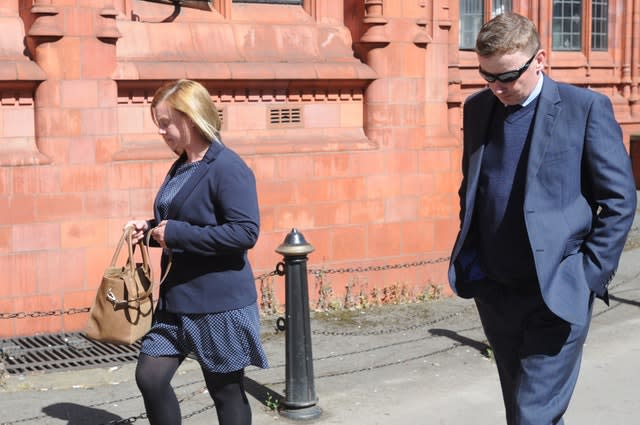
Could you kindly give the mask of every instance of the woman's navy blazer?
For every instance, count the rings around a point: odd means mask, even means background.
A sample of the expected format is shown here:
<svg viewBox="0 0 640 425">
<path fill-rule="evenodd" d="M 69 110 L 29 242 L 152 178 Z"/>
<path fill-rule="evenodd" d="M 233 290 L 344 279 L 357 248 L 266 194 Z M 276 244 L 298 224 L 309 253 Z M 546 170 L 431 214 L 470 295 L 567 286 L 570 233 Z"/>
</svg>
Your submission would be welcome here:
<svg viewBox="0 0 640 425">
<path fill-rule="evenodd" d="M 157 309 L 176 313 L 209 313 L 225 311 L 244 307 L 255 302 L 257 298 L 254 276 L 246 252 L 256 244 L 259 233 L 259 212 L 255 178 L 253 172 L 237 154 L 220 143 L 212 143 L 198 167 L 176 195 L 168 207 L 165 240 L 172 253 L 172 264 L 168 275 L 160 287 L 160 294 Z M 165 183 L 187 158 L 183 155 L 174 163 L 165 179 Z M 156 199 L 154 210 L 155 219 L 149 222 L 150 228 L 161 221 Z M 162 254 L 162 274 L 166 269 L 169 257 L 166 251 Z"/>
</svg>

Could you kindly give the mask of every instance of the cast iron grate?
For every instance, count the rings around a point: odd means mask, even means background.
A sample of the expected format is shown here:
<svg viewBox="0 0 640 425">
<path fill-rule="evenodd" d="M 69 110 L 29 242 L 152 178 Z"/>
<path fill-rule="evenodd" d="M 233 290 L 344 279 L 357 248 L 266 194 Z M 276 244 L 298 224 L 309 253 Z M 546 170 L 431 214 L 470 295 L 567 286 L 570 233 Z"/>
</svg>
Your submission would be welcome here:
<svg viewBox="0 0 640 425">
<path fill-rule="evenodd" d="M 23 374 L 35 372 L 52 372 L 73 369 L 81 369 L 116 365 L 136 361 L 140 346 L 138 342 L 132 345 L 115 345 L 94 341 L 79 333 L 63 333 L 5 339 L 0 340 L 0 360 L 6 373 L 13 374 Z"/>
</svg>

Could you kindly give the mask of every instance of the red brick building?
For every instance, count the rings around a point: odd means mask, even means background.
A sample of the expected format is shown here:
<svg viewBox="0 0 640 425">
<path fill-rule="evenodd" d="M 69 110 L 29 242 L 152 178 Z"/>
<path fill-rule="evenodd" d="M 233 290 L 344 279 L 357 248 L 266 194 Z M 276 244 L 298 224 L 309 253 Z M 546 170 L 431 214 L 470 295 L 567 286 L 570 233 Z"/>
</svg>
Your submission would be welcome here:
<svg viewBox="0 0 640 425">
<path fill-rule="evenodd" d="M 85 324 L 86 314 L 15 317 L 15 313 L 65 311 L 88 307 L 126 219 L 149 217 L 154 194 L 174 157 L 157 134 L 149 115 L 149 99 L 161 82 L 179 78 L 197 79 L 207 86 L 221 112 L 224 142 L 242 154 L 257 176 L 262 216 L 261 239 L 251 255 L 256 274 L 272 271 L 281 257 L 274 251 L 292 228 L 297 228 L 316 249 L 309 257 L 310 269 L 362 269 L 348 273 L 333 273 L 324 281 L 338 296 L 356 284 L 367 291 L 394 285 L 417 293 L 430 285 L 446 287 L 446 261 L 434 261 L 448 255 L 458 224 L 457 188 L 459 183 L 461 104 L 467 95 L 483 86 L 471 46 L 478 26 L 495 12 L 511 9 L 529 16 L 538 24 L 548 57 L 548 73 L 556 79 L 589 86 L 610 96 L 628 142 L 640 125 L 638 90 L 640 51 L 639 0 L 553 0 L 540 3 L 518 0 L 212 0 L 2 0 L 0 7 L 0 333 L 0 337 L 77 330 Z M 283 293 L 282 281 L 275 282 L 276 292 Z M 309 290 L 316 297 L 313 278 Z"/>
</svg>

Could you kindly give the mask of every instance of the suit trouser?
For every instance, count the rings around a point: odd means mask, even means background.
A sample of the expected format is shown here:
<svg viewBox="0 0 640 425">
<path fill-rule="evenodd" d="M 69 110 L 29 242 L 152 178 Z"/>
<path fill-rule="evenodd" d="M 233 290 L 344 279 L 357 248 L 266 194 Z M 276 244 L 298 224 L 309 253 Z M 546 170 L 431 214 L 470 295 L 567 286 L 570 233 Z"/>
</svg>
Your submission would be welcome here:
<svg viewBox="0 0 640 425">
<path fill-rule="evenodd" d="M 574 301 L 589 303 L 590 307 L 584 326 L 578 326 L 565 321 L 550 311 L 538 291 L 527 293 L 519 292 L 504 286 L 495 284 L 487 291 L 475 299 L 484 331 L 492 348 L 499 374 L 508 425 L 564 425 L 562 417 L 568 406 L 577 381 L 584 344 L 588 333 L 593 298 Z"/>
</svg>

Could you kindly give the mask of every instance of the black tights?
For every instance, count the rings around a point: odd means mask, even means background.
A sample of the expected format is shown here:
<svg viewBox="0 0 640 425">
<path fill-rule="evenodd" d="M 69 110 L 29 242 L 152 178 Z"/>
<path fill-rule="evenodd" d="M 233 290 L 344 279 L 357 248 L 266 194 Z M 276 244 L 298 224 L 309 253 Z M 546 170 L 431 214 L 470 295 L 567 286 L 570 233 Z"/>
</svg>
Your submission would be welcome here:
<svg viewBox="0 0 640 425">
<path fill-rule="evenodd" d="M 141 353 L 138 360 L 135 376 L 137 384 L 142 394 L 149 422 L 152 425 L 178 425 L 182 422 L 179 402 L 170 384 L 171 380 L 183 359 L 172 357 L 152 357 Z M 229 373 L 214 373 L 202 369 L 207 388 L 215 404 L 219 425 L 251 425 L 251 409 L 243 385 L 244 369 Z"/>
</svg>

